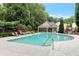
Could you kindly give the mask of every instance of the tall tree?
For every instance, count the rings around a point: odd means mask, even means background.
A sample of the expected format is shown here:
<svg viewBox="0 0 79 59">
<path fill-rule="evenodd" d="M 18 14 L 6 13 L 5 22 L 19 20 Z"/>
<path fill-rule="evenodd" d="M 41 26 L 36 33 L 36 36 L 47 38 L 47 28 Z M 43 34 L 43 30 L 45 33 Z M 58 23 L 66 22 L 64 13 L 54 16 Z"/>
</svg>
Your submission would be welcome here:
<svg viewBox="0 0 79 59">
<path fill-rule="evenodd" d="M 28 4 L 22 3 L 14 3 L 16 4 L 12 3 L 7 3 L 9 4 L 3 4 L 5 8 L 6 7 L 7 8 L 6 12 L 5 16 L 6 14 L 5 18 L 6 22 L 9 22 L 20 21 L 21 26 L 23 27 L 24 23 L 26 25 L 27 29 L 32 30 L 36 30 L 38 26 L 39 25 L 46 21 L 47 19 L 47 13 L 45 11 L 44 5 L 43 4 L 39 4 L 35 3 L 37 4 L 31 3 L 26 3 Z"/>
<path fill-rule="evenodd" d="M 79 33 L 79 3 L 76 3 L 75 12 L 76 24 L 78 28 L 78 30 L 77 30 Z"/>
<path fill-rule="evenodd" d="M 59 31 L 57 32 L 61 33 L 64 33 L 64 28 L 63 19 L 61 18 L 59 27 Z"/>
</svg>

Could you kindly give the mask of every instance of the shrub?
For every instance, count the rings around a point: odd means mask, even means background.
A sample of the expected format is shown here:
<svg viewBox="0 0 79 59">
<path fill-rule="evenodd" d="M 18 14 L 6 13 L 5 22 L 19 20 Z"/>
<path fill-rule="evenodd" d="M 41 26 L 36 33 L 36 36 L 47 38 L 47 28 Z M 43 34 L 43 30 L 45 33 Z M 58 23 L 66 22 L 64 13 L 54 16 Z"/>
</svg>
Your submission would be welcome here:
<svg viewBox="0 0 79 59">
<path fill-rule="evenodd" d="M 27 27 L 27 31 L 31 31 L 32 30 L 32 26 L 30 25 L 25 26 Z"/>
<path fill-rule="evenodd" d="M 4 37 L 11 36 L 11 33 L 10 32 L 6 32 L 4 33 L 0 33 L 0 37 Z"/>
<path fill-rule="evenodd" d="M 60 20 L 59 31 L 57 32 L 61 33 L 64 33 L 64 28 L 63 19 Z"/>
<path fill-rule="evenodd" d="M 24 28 L 24 25 L 22 24 L 20 24 L 20 28 L 23 32 Z"/>
<path fill-rule="evenodd" d="M 12 31 L 16 29 L 17 29 L 17 25 L 19 24 L 19 21 L 9 22 L 1 22 L 0 20 L 0 27 L 1 29 L 5 29 L 5 31 L 11 30 Z"/>
</svg>

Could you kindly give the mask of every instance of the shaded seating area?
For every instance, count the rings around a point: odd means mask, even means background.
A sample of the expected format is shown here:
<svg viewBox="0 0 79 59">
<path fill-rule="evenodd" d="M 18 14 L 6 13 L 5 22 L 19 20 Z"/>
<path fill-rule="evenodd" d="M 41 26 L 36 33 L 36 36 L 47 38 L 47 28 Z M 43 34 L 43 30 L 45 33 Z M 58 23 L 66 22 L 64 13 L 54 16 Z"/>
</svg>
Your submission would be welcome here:
<svg viewBox="0 0 79 59">
<path fill-rule="evenodd" d="M 38 26 L 38 32 L 57 32 L 57 27 L 56 23 L 52 22 L 47 22 L 46 20 L 46 22 Z"/>
</svg>

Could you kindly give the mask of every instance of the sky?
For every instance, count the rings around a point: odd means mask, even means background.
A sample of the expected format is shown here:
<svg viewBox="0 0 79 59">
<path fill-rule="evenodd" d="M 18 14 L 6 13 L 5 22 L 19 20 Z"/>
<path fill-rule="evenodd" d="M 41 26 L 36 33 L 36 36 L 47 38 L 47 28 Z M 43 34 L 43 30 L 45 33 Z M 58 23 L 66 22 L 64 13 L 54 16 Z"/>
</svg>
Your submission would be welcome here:
<svg viewBox="0 0 79 59">
<path fill-rule="evenodd" d="M 63 17 L 64 18 L 68 18 L 72 16 L 74 16 L 75 10 L 75 3 L 48 3 L 44 4 L 46 12 L 50 15 L 48 16 L 59 17 L 57 18 Z"/>
</svg>

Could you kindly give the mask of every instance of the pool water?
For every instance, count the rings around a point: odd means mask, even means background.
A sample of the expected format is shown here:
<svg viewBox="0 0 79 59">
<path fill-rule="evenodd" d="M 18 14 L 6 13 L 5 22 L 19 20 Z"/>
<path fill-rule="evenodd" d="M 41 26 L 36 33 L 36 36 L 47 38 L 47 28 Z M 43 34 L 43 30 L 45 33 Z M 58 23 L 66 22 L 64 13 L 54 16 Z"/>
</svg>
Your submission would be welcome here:
<svg viewBox="0 0 79 59">
<path fill-rule="evenodd" d="M 20 38 L 11 40 L 8 41 L 13 42 L 14 42 L 26 44 L 29 44 L 43 46 L 50 46 L 53 42 L 58 41 L 63 41 L 72 40 L 73 38 L 73 37 L 66 35 L 57 34 L 53 33 L 42 33 L 34 35 L 33 35 Z"/>
</svg>

